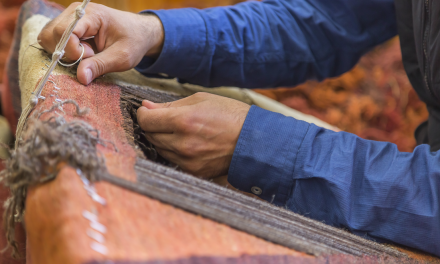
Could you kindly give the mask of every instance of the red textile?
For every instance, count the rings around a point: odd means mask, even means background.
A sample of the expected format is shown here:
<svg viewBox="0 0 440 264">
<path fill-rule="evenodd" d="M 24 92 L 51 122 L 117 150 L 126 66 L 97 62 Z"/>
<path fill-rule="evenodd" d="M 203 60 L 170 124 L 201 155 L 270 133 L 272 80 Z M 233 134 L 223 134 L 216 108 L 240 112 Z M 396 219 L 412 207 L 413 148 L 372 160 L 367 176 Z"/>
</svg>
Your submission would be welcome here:
<svg viewBox="0 0 440 264">
<path fill-rule="evenodd" d="M 26 253 L 26 249 L 25 245 L 26 239 L 24 230 L 22 224 L 16 224 L 16 238 L 20 245 L 21 253 L 24 257 Z M 0 264 L 26 264 L 26 258 L 16 260 L 11 257 L 11 251 L 9 250 L 4 253 L 5 254 L 0 254 Z M 7 245 L 7 243 L 4 230 L 2 224 L 0 227 L 0 249 L 4 249 Z M 2 185 L 0 185 L 0 203 L 2 203 L 6 200 L 9 195 L 9 191 Z M 0 170 L 4 170 L 4 164 L 0 161 Z M 4 209 L 2 205 L 0 208 L 0 215 L 3 215 Z"/>
<path fill-rule="evenodd" d="M 89 246 L 92 240 L 86 234 L 89 224 L 81 214 L 85 210 L 96 207 L 100 223 L 106 226 L 108 230 L 105 234 L 105 245 L 109 252 L 107 258 L 112 260 L 125 259 L 144 261 L 158 259 L 168 260 L 196 256 L 216 256 L 235 257 L 245 254 L 287 255 L 306 256 L 302 253 L 279 246 L 223 225 L 123 189 L 105 182 L 96 183 L 97 193 L 107 200 L 108 205 L 102 206 L 93 202 L 83 187 L 81 181 L 72 168 L 65 168 L 60 172 L 55 180 L 29 189 L 26 201 L 26 211 L 25 218 L 27 235 L 30 247 L 30 255 L 33 263 L 80 263 L 94 259 L 102 261 L 105 257 L 94 251 Z M 137 178 L 134 169 L 136 154 L 129 144 L 123 127 L 124 123 L 120 107 L 120 88 L 114 85 L 97 82 L 85 87 L 72 78 L 64 75 L 57 75 L 54 80 L 61 89 L 58 93 L 60 99 L 73 99 L 82 107 L 90 107 L 90 112 L 84 117 L 73 117 L 73 106 L 67 104 L 63 109 L 67 120 L 84 120 L 100 131 L 103 139 L 114 142 L 119 151 L 115 152 L 110 144 L 99 149 L 105 156 L 107 168 L 110 174 L 133 181 Z M 53 105 L 54 97 L 52 97 L 53 83 L 47 83 L 42 93 L 47 99 L 38 105 L 37 109 L 48 109 Z M 44 118 L 48 118 L 50 114 L 45 114 Z"/>
</svg>

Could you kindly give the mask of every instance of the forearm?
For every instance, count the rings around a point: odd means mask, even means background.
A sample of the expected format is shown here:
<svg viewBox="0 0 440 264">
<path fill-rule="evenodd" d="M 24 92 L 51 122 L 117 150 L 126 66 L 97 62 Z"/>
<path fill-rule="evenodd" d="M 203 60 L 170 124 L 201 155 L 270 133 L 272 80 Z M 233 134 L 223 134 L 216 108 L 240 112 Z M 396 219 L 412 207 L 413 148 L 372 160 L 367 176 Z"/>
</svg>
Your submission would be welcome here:
<svg viewBox="0 0 440 264">
<path fill-rule="evenodd" d="M 366 51 L 396 34 L 393 0 L 376 0 L 367 2 L 360 0 L 342 0 L 334 1 L 330 4 L 323 0 L 295 1 L 274 1 L 248 2 L 234 6 L 213 8 L 204 10 L 190 9 L 182 9 L 154 11 L 164 24 L 165 38 L 162 54 L 155 63 L 141 63 L 138 68 L 142 73 L 165 73 L 189 82 L 206 86 L 216 86 L 229 85 L 252 88 L 294 85 L 309 79 L 320 79 L 338 75 L 350 69 Z"/>
<path fill-rule="evenodd" d="M 281 206 L 285 206 L 291 210 L 334 226 L 346 228 L 357 234 L 383 239 L 437 254 L 440 250 L 440 216 L 439 212 L 440 164 L 440 154 L 429 152 L 429 146 L 418 146 L 413 153 L 399 152 L 394 144 L 364 140 L 350 133 L 329 131 L 310 124 L 253 107 L 246 120 L 230 167 L 229 178 L 232 185 L 244 191 L 251 192 L 250 187 L 256 186 L 262 189 L 260 197 Z"/>
</svg>

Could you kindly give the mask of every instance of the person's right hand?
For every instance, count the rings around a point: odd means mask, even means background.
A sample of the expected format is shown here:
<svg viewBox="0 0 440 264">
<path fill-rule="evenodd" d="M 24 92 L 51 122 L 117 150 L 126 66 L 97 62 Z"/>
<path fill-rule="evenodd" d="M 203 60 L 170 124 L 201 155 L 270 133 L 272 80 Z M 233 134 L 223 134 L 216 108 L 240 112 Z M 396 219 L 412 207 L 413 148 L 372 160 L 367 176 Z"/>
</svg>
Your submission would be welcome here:
<svg viewBox="0 0 440 264">
<path fill-rule="evenodd" d="M 80 57 L 82 49 L 79 44 L 81 42 L 85 49 L 83 59 L 78 66 L 77 75 L 79 82 L 86 85 L 100 75 L 111 72 L 119 72 L 128 70 L 136 66 L 144 56 L 157 57 L 160 53 L 163 45 L 164 35 L 162 23 L 159 18 L 154 15 L 141 15 L 117 10 L 99 4 L 89 3 L 86 9 L 86 14 L 80 19 L 73 32 L 65 49 L 65 60 L 70 61 L 75 61 Z M 40 33 L 38 37 L 41 46 L 48 52 L 53 53 L 57 44 L 61 38 L 63 33 L 74 18 L 75 8 L 81 3 L 73 3 L 56 18 L 47 24 Z M 95 53 L 92 47 L 87 43 L 80 40 L 94 36 L 94 40 L 98 53 Z"/>
</svg>

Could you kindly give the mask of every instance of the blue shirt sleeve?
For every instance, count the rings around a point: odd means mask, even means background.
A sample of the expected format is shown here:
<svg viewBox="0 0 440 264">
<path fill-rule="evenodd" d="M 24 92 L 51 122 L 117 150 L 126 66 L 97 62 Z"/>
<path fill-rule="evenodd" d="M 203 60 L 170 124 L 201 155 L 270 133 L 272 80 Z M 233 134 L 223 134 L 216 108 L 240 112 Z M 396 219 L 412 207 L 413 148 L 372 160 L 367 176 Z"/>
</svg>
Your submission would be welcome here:
<svg viewBox="0 0 440 264">
<path fill-rule="evenodd" d="M 226 85 L 253 88 L 288 86 L 296 85 L 309 79 L 321 79 L 342 74 L 352 68 L 362 55 L 377 44 L 381 43 L 397 34 L 395 13 L 393 0 L 268 0 L 260 2 L 254 1 L 238 4 L 234 6 L 210 8 L 202 10 L 189 8 L 169 10 L 147 11 L 156 14 L 162 21 L 165 34 L 164 47 L 158 59 L 153 63 L 147 58 L 137 66 L 137 70 L 144 74 L 165 73 L 184 81 L 209 87 Z"/>
<path fill-rule="evenodd" d="M 411 153 L 399 152 L 395 144 L 362 139 L 350 133 L 330 131 L 311 124 L 252 106 L 243 126 L 231 163 L 228 181 L 235 187 L 246 192 L 251 192 L 253 186 L 261 189 L 260 197 L 277 205 L 286 207 L 293 211 L 337 227 L 345 228 L 359 235 L 392 242 L 422 250 L 440 256 L 440 199 L 439 195 L 440 183 L 440 152 L 430 152 L 429 145 L 420 145 Z"/>
</svg>

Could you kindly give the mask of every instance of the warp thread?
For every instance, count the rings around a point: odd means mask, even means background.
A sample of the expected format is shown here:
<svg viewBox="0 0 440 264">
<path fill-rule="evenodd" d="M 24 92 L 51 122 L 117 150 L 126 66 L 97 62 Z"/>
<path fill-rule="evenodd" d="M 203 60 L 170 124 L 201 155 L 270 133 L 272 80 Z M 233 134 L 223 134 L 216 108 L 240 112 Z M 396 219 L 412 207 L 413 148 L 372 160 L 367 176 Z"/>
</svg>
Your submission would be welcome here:
<svg viewBox="0 0 440 264">
<path fill-rule="evenodd" d="M 28 187 L 54 180 L 60 169 L 60 163 L 80 169 L 89 181 L 93 182 L 97 181 L 99 176 L 107 173 L 103 156 L 97 150 L 97 144 L 105 146 L 105 140 L 101 139 L 99 131 L 83 121 L 76 121 L 68 122 L 61 116 L 53 116 L 44 121 L 40 120 L 41 115 L 55 110 L 64 104 L 71 104 L 75 106 L 77 115 L 85 115 L 89 110 L 80 109 L 77 103 L 71 99 L 54 105 L 51 109 L 33 114 L 28 120 L 24 134 L 24 139 L 20 142 L 20 146 L 11 152 L 11 156 L 5 163 L 5 170 L 0 173 L 0 182 L 10 189 L 11 195 L 4 204 L 3 222 L 8 244 L 3 253 L 12 246 L 12 254 L 15 258 L 19 257 L 18 244 L 15 239 L 15 222 L 20 222 L 23 218 Z"/>
<path fill-rule="evenodd" d="M 138 156 L 154 161 L 161 163 L 158 159 L 162 158 L 158 154 L 154 146 L 146 139 L 145 135 L 137 121 L 137 110 L 141 105 L 141 101 L 137 101 L 135 97 L 130 97 L 121 95 L 120 105 L 122 113 L 124 119 L 124 123 L 123 127 L 130 144 L 138 152 Z"/>
</svg>

